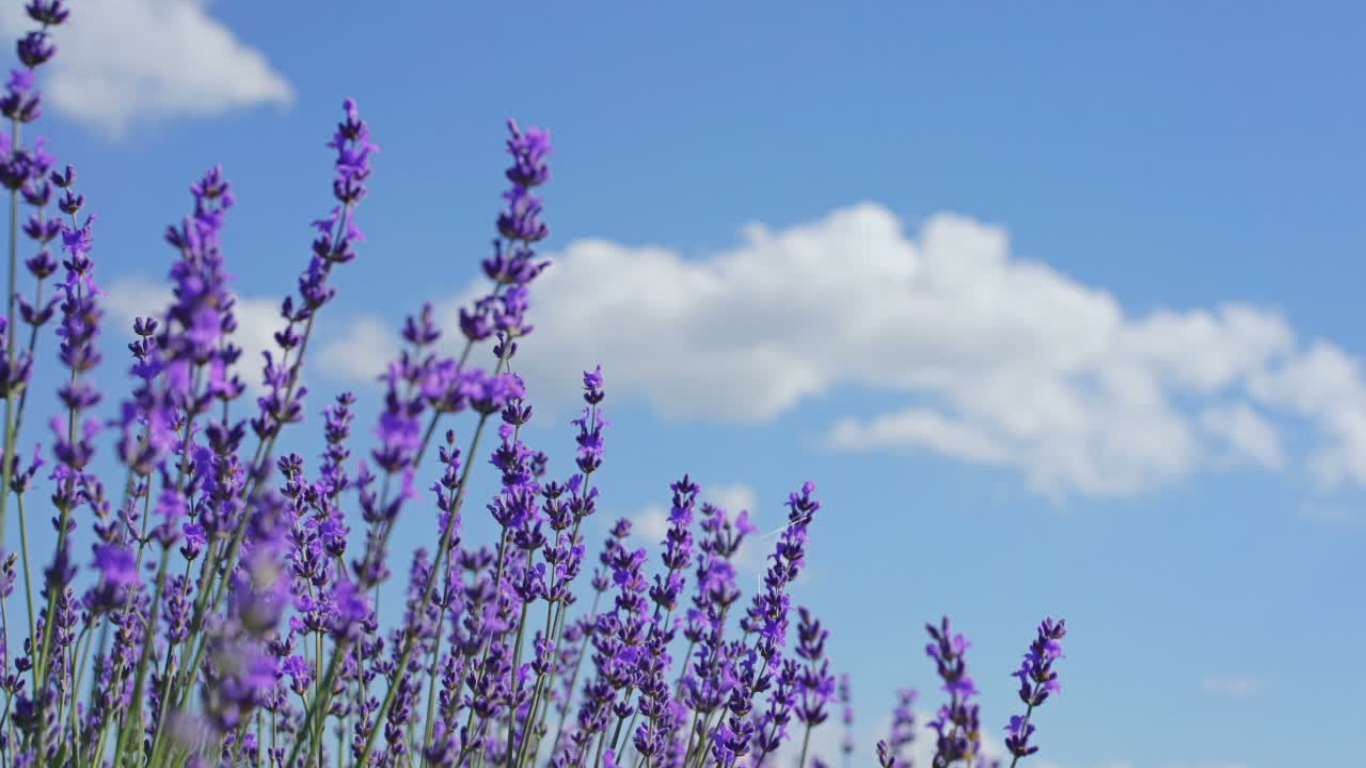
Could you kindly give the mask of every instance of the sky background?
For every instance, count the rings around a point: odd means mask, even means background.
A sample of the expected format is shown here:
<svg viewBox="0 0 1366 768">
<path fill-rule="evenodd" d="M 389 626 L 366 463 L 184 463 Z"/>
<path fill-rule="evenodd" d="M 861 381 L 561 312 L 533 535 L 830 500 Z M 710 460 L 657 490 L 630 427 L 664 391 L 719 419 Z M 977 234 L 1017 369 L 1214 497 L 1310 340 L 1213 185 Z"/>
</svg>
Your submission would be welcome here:
<svg viewBox="0 0 1366 768">
<path fill-rule="evenodd" d="M 974 644 L 969 658 L 994 735 L 1019 707 L 1010 673 L 1045 614 L 1069 620 L 1061 693 L 1039 713 L 1039 768 L 1261 768 L 1355 763 L 1366 681 L 1366 381 L 1361 290 L 1366 281 L 1366 88 L 1362 6 L 1349 3 L 948 4 L 840 2 L 506 4 L 79 0 L 47 78 L 49 151 L 77 166 L 96 225 L 99 274 L 110 295 L 102 384 L 120 393 L 127 321 L 155 310 L 172 254 L 160 232 L 189 210 L 188 183 L 220 162 L 239 196 L 225 235 L 249 351 L 275 330 L 274 307 L 308 260 L 309 222 L 330 207 L 328 137 L 344 96 L 355 96 L 382 149 L 359 220 L 367 235 L 360 258 L 335 275 L 340 294 L 324 318 L 308 384 L 315 391 L 294 448 L 316 457 L 324 396 L 352 387 L 363 396 L 357 434 L 368 440 L 378 391 L 371 379 L 395 348 L 393 329 L 426 300 L 448 319 L 474 290 L 500 200 L 505 118 L 551 129 L 557 151 L 545 196 L 552 267 L 533 289 L 535 331 L 517 361 L 539 410 L 527 439 L 552 455 L 552 475 L 569 471 L 579 370 L 603 363 L 611 420 L 594 549 L 612 518 L 629 516 L 652 546 L 670 483 L 688 471 L 718 503 L 748 506 L 766 532 L 782 522 L 785 495 L 811 478 L 824 505 L 796 597 L 831 626 L 830 652 L 855 689 L 859 765 L 870 765 L 899 687 L 919 687 L 923 708 L 939 705 L 922 626 L 947 612 Z M 436 527 L 417 505 L 400 527 L 395 572 Z M 466 508 L 472 538 L 488 531 L 479 495 Z M 15 34 L 20 2 L 5 0 L 0 29 Z M 815 741 L 828 760 L 839 731 L 832 721 Z M 749 547 L 750 580 L 769 540 Z"/>
</svg>

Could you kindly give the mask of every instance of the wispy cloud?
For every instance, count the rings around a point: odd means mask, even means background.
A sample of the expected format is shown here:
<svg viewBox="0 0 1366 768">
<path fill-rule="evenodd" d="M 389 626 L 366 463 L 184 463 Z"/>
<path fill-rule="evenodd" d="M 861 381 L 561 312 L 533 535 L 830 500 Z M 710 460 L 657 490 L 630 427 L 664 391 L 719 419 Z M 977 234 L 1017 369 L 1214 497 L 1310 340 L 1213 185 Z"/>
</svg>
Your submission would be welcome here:
<svg viewBox="0 0 1366 768">
<path fill-rule="evenodd" d="M 669 529 L 669 509 L 662 505 L 652 504 L 643 508 L 629 518 L 631 522 L 631 535 L 642 543 L 652 547 L 664 539 Z"/>
<path fill-rule="evenodd" d="M 55 32 L 59 52 L 50 69 L 50 79 L 43 87 L 50 103 L 60 111 L 118 137 L 137 122 L 167 118 L 213 116 L 236 109 L 266 104 L 289 105 L 294 100 L 293 88 L 260 51 L 239 40 L 227 26 L 209 14 L 207 0 L 96 0 L 74 3 L 70 20 Z M 11 2 L 0 9 L 0 32 L 12 36 L 31 27 L 19 2 Z"/>
<path fill-rule="evenodd" d="M 737 248 L 691 259 L 664 248 L 587 240 L 570 243 L 535 288 L 536 340 L 519 353 L 520 370 L 538 392 L 558 392 L 586 366 L 601 361 L 615 397 L 643 398 L 665 417 L 750 423 L 771 420 L 813 398 L 852 388 L 902 395 L 905 405 L 878 413 L 850 413 L 829 426 L 823 443 L 838 451 L 926 452 L 1018 471 L 1034 491 L 1049 495 L 1131 495 L 1185 479 L 1198 472 L 1246 467 L 1273 472 L 1295 466 L 1325 486 L 1366 483 L 1366 383 L 1357 360 L 1327 341 L 1304 344 L 1276 310 L 1240 303 L 1128 315 L 1111 294 L 1011 253 L 1005 229 L 953 214 L 932 215 L 911 237 L 893 214 L 876 204 L 863 204 L 833 212 L 820 220 L 779 231 L 754 223 Z M 1310 426 L 1309 452 L 1292 454 L 1280 438 L 1287 421 Z M 383 360 L 394 342 L 363 323 L 357 327 L 383 345 L 362 355 L 351 345 L 346 357 Z M 453 324 L 459 306 L 479 289 L 474 285 L 440 303 L 439 312 Z"/>
</svg>

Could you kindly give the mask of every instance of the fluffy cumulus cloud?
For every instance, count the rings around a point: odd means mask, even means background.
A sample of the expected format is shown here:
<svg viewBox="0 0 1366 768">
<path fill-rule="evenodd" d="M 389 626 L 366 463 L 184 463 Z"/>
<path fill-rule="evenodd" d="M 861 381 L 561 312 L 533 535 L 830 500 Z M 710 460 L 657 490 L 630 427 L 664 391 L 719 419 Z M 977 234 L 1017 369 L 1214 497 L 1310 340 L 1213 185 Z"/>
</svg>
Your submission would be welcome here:
<svg viewBox="0 0 1366 768">
<path fill-rule="evenodd" d="M 864 204 L 834 211 L 820 220 L 779 230 L 754 223 L 734 249 L 688 259 L 669 249 L 591 239 L 569 243 L 534 289 L 536 335 L 517 359 L 535 393 L 565 392 L 588 362 L 602 362 L 614 397 L 642 398 L 667 418 L 757 423 L 774 419 L 804 402 L 844 389 L 904 397 L 904 406 L 881 412 L 851 412 L 826 427 L 823 443 L 837 451 L 929 452 L 968 462 L 1013 469 L 1037 492 L 1053 495 L 1133 495 L 1207 469 L 1304 467 L 1328 487 L 1345 481 L 1366 484 L 1366 385 L 1357 360 L 1329 342 L 1303 343 L 1275 310 L 1234 302 L 1206 308 L 1128 314 L 1110 293 L 1011 253 L 1005 229 L 954 214 L 935 214 L 909 234 L 903 222 L 879 205 Z M 328 353 L 334 373 L 356 373 L 356 359 L 385 360 L 387 347 L 360 356 L 349 339 Z M 1309 426 L 1308 455 L 1292 454 L 1281 434 L 1290 423 Z M 447 326 L 453 328 L 458 307 L 479 289 L 473 286 L 440 304 Z M 395 338 L 366 321 L 357 327 L 357 339 Z"/>
<path fill-rule="evenodd" d="M 44 91 L 49 103 L 65 114 L 95 125 L 113 136 L 124 133 L 135 121 L 165 118 L 211 116 L 239 108 L 268 104 L 288 105 L 294 99 L 291 84 L 273 68 L 261 52 L 238 39 L 231 30 L 209 13 L 208 0 L 75 0 L 71 17 L 56 33 L 59 55 L 45 72 Z M 0 31 L 10 38 L 31 27 L 19 2 L 10 2 L 0 12 Z"/>
</svg>

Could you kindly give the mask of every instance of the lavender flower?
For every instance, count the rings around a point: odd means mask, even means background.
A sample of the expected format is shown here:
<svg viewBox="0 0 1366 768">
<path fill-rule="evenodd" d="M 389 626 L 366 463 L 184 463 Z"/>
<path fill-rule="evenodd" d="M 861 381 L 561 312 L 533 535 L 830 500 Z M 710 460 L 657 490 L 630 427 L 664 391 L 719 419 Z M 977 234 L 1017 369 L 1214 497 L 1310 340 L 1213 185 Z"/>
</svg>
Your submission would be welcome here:
<svg viewBox="0 0 1366 768">
<path fill-rule="evenodd" d="M 838 690 L 838 700 L 841 705 L 841 720 L 844 727 L 844 735 L 841 740 L 840 751 L 844 758 L 845 768 L 848 768 L 851 758 L 856 746 L 854 741 L 853 730 L 855 712 L 852 703 L 850 678 L 848 674 L 842 674 L 839 679 Z"/>
<path fill-rule="evenodd" d="M 1052 669 L 1053 662 L 1062 657 L 1061 639 L 1066 635 L 1065 620 L 1054 621 L 1051 617 L 1045 619 L 1038 627 L 1037 634 L 1022 662 L 1020 669 L 1011 674 L 1020 680 L 1019 696 L 1027 708 L 1023 716 L 1012 716 L 1007 727 L 1006 747 L 1013 756 L 1012 767 L 1021 759 L 1038 751 L 1038 746 L 1030 744 L 1029 740 L 1036 729 L 1031 720 L 1034 709 L 1042 705 L 1051 694 L 1060 690 L 1056 671 Z"/>
<path fill-rule="evenodd" d="M 605 381 L 600 365 L 582 373 L 583 414 L 572 421 L 575 455 L 563 469 L 532 445 L 534 413 L 526 382 L 513 370 L 519 345 L 532 333 L 532 284 L 549 263 L 535 252 L 549 233 L 540 191 L 551 178 L 549 132 L 508 122 L 506 182 L 492 252 L 478 266 L 490 282 L 459 315 L 458 355 L 430 303 L 406 318 L 401 349 L 385 372 L 373 430 L 352 436 L 360 401 L 344 392 L 321 409 L 322 449 L 316 463 L 287 444 L 286 425 L 306 419 L 305 354 L 323 309 L 339 295 L 335 269 L 357 257 L 357 207 L 366 198 L 376 147 L 352 100 L 331 137 L 331 209 L 314 223 L 311 249 L 282 302 L 254 401 L 243 413 L 239 316 L 224 242 L 236 191 L 220 167 L 212 167 L 190 185 L 191 207 L 163 237 L 173 250 L 167 306 L 146 308 L 126 329 L 130 388 L 107 407 L 111 373 L 94 379 L 105 354 L 104 295 L 95 279 L 94 224 L 71 166 L 60 170 L 41 137 L 23 147 L 18 137 L 43 111 L 34 73 L 56 55 L 52 32 L 70 16 L 64 0 L 30 0 L 24 7 L 37 28 L 20 35 L 0 108 L 14 130 L 0 135 L 0 184 L 11 191 L 13 242 L 6 311 L 0 319 L 0 395 L 6 400 L 0 524 L 11 492 L 22 514 L 36 489 L 52 501 L 57 540 L 50 563 L 30 570 L 26 515 L 20 514 L 23 555 L 0 556 L 0 601 L 20 593 L 28 610 L 0 610 L 1 753 L 15 765 L 220 766 L 489 767 L 520 768 L 765 768 L 802 723 L 801 768 L 806 766 L 811 731 L 842 706 L 845 766 L 852 757 L 850 681 L 832 675 L 825 629 L 806 608 L 798 608 L 795 646 L 788 645 L 793 598 L 809 553 L 810 524 L 821 507 L 810 481 L 794 492 L 756 593 L 742 605 L 735 560 L 744 541 L 758 532 L 747 514 L 699 503 L 702 486 L 687 474 L 675 483 L 659 560 L 626 544 L 631 523 L 618 521 L 585 579 L 585 522 L 604 502 L 596 484 L 605 457 Z M 963 656 L 968 644 L 943 620 L 929 649 L 950 700 L 939 712 L 936 768 L 962 762 L 981 768 L 979 715 Z M 1006 745 L 1017 758 L 1034 753 L 1032 711 L 1056 691 L 1063 623 L 1046 620 L 1018 673 L 1026 714 L 1011 719 Z M 50 332 L 57 339 L 56 395 L 51 441 L 26 462 L 18 456 L 26 405 L 38 362 L 37 343 Z M 388 596 L 391 538 L 399 525 L 436 534 L 414 554 L 400 608 Z M 886 768 L 906 768 L 905 748 L 913 737 L 912 692 L 903 692 L 878 760 Z M 492 466 L 497 486 L 484 500 L 497 540 L 473 544 L 463 502 L 486 485 L 471 476 Z M 106 477 L 97 450 L 103 429 L 112 432 L 117 475 Z M 484 369 L 471 362 L 474 347 L 487 340 L 494 360 Z"/>
<path fill-rule="evenodd" d="M 927 646 L 927 654 L 935 660 L 938 674 L 943 681 L 942 690 L 950 695 L 950 702 L 939 709 L 937 718 L 929 723 L 938 735 L 933 768 L 945 768 L 954 762 L 962 760 L 971 764 L 980 753 L 980 718 L 978 706 L 967 702 L 978 693 L 971 677 L 967 673 L 964 654 L 970 644 L 962 635 L 953 633 L 948 617 L 944 617 L 939 627 L 926 625 L 933 642 Z"/>
</svg>

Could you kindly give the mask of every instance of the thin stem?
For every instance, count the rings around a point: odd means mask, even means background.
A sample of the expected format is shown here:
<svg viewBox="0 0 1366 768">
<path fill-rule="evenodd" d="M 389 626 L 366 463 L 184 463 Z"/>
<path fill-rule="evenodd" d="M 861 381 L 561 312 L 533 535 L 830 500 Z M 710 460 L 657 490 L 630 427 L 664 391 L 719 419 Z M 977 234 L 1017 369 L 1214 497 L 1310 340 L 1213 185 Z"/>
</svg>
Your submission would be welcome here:
<svg viewBox="0 0 1366 768">
<path fill-rule="evenodd" d="M 429 687 L 429 693 L 423 740 L 421 746 L 423 750 L 422 766 L 428 766 L 428 761 L 425 752 L 425 747 L 432 737 L 434 729 L 434 723 L 438 669 L 440 661 L 440 648 L 443 634 L 442 627 L 444 620 L 444 603 L 441 607 L 441 613 L 437 623 L 433 647 Z M 437 575 L 433 573 L 431 578 L 435 579 Z"/>
<path fill-rule="evenodd" d="M 519 670 L 527 616 L 529 611 L 529 603 L 524 602 L 520 616 L 514 649 L 512 672 L 515 688 Z M 509 768 L 512 764 L 513 750 L 513 742 L 516 714 L 510 706 L 508 715 L 507 740 L 507 756 Z M 527 720 L 528 730 L 532 723 L 531 711 L 529 709 Z M 523 739 L 527 739 L 527 733 L 523 732 Z"/>
<path fill-rule="evenodd" d="M 154 654 L 157 624 L 161 599 L 164 589 L 168 564 L 170 559 L 164 552 L 158 570 L 156 584 L 150 608 L 148 625 L 145 629 L 145 643 L 143 651 L 139 658 L 135 674 L 132 702 L 123 725 L 119 730 L 114 756 L 114 766 L 120 766 L 128 733 L 141 729 L 142 725 L 141 705 L 148 664 Z"/>
<path fill-rule="evenodd" d="M 213 587 L 211 601 L 197 600 L 191 624 L 191 635 L 201 634 L 199 630 L 206 615 L 216 610 L 226 591 L 226 584 L 235 564 L 245 537 L 249 515 L 245 515 L 232 536 L 225 562 L 222 581 Z M 269 460 L 277 440 L 285 425 L 277 424 L 268 439 L 259 442 L 253 459 L 248 468 L 253 480 L 248 484 L 244 483 L 241 498 L 249 499 L 254 496 L 266 473 L 264 462 Z M 290 367 L 283 402 L 288 405 L 299 382 L 303 363 L 318 313 L 316 310 L 309 314 L 296 355 Z M 348 227 L 352 204 L 347 202 L 343 207 L 332 235 L 332 245 L 329 253 L 336 252 Z M 198 671 L 198 661 L 203 655 L 207 639 L 202 637 L 193 656 L 196 662 L 186 668 L 185 692 L 192 688 Z M 324 276 L 329 275 L 334 262 L 329 258 L 324 265 Z M 208 595 L 209 589 L 201 593 L 201 598 Z"/>
<path fill-rule="evenodd" d="M 344 641 L 338 641 L 327 670 L 325 679 L 320 682 L 312 702 L 307 709 L 296 739 L 285 765 L 290 766 L 295 765 L 302 747 L 311 740 L 307 735 L 315 717 L 325 718 L 325 708 L 336 677 L 342 665 L 348 643 Z M 363 765 L 365 761 L 362 759 L 359 764 Z M 392 690 L 398 686 L 391 686 Z"/>
<path fill-rule="evenodd" d="M 11 189 L 9 215 L 8 263 L 6 330 L 7 338 L 7 371 L 13 372 L 16 359 L 16 342 L 17 327 L 16 318 L 18 262 L 18 231 L 19 189 Z M 6 392 L 3 459 L 0 463 L 0 548 L 4 544 L 5 526 L 15 450 L 14 392 Z M 20 122 L 16 119 L 12 119 L 11 153 L 17 153 L 20 145 Z"/>
<path fill-rule="evenodd" d="M 473 435 L 465 464 L 447 524 L 441 538 L 432 572 L 439 573 L 457 523 L 458 517 L 468 486 L 468 479 L 482 434 L 490 414 L 482 414 Z M 390 685 L 375 717 L 375 725 L 371 730 L 356 764 L 360 766 L 366 765 L 380 731 L 380 724 L 386 716 L 396 697 L 398 686 Z M 416 635 L 410 633 L 405 640 L 404 649 L 396 669 L 405 670 L 416 647 Z M 429 578 L 418 605 L 429 604 L 437 582 L 435 578 Z M 456 764 L 462 764 L 466 749 L 462 744 L 462 755 Z"/>
<path fill-rule="evenodd" d="M 799 760 L 797 768 L 805 768 L 805 762 L 809 746 L 812 730 L 812 726 L 809 722 L 805 724 L 805 732 Z"/>
<path fill-rule="evenodd" d="M 15 438 L 16 446 L 22 431 L 23 419 L 30 390 L 26 385 L 20 393 L 18 406 L 14 418 L 13 434 Z M 27 353 L 30 360 L 35 359 L 35 355 L 39 326 L 35 324 L 31 326 Z M 41 307 L 44 281 L 40 278 L 36 284 L 33 305 L 35 307 Z"/>
<path fill-rule="evenodd" d="M 29 628 L 29 638 L 37 638 L 33 594 L 25 510 L 23 494 L 16 494 L 17 510 L 19 521 L 22 565 L 24 570 L 25 594 Z M 36 665 L 31 668 L 34 690 L 38 689 L 38 671 Z"/>
<path fill-rule="evenodd" d="M 1027 705 L 1027 709 L 1023 719 L 1021 730 L 1023 732 L 1028 730 L 1029 721 L 1034 707 L 1032 703 Z M 1019 754 L 1015 754 L 1010 764 L 1010 768 L 1015 768 L 1021 756 Z"/>
<path fill-rule="evenodd" d="M 561 712 L 556 734 L 552 744 L 550 753 L 553 757 L 562 736 L 564 725 L 567 719 L 579 675 L 586 653 L 588 640 L 585 636 L 584 645 L 576 661 L 570 680 L 567 697 L 564 708 Z M 591 618 L 596 616 L 598 606 L 602 593 L 596 591 L 593 604 L 589 614 Z"/>
<path fill-rule="evenodd" d="M 326 713 L 317 718 L 316 732 L 314 737 L 317 743 L 317 760 L 319 768 L 322 768 L 323 756 L 323 748 L 322 737 L 325 731 Z M 317 673 L 317 679 L 321 682 L 323 678 L 323 653 L 324 645 L 323 632 L 316 632 L 316 656 L 315 661 Z"/>
</svg>

